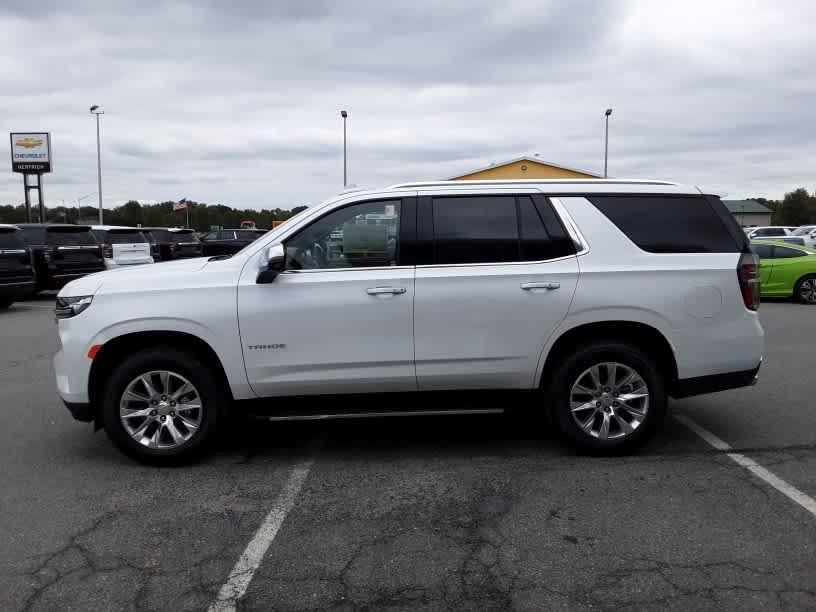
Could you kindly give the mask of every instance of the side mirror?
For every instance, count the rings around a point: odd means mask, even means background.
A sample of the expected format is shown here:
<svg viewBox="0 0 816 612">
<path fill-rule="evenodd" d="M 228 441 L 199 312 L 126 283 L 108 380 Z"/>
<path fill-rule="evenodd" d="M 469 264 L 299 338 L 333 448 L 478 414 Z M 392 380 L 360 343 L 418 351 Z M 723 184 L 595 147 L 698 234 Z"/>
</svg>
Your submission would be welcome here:
<svg viewBox="0 0 816 612">
<path fill-rule="evenodd" d="M 285 269 L 285 250 L 283 244 L 276 244 L 271 246 L 262 254 L 260 268 L 256 281 L 259 284 L 266 284 L 274 282 L 275 278 Z"/>
</svg>

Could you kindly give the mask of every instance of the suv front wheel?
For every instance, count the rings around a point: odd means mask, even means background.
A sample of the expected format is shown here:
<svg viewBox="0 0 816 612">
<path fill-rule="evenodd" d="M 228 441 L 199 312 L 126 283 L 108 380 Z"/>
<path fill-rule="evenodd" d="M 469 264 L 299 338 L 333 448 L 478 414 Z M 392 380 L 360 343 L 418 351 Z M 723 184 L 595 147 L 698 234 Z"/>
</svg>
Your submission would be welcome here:
<svg viewBox="0 0 816 612">
<path fill-rule="evenodd" d="M 572 443 L 584 450 L 597 453 L 619 453 L 629 451 L 640 445 L 653 435 L 664 419 L 667 402 L 663 377 L 649 355 L 637 347 L 623 342 L 611 340 L 581 346 L 569 355 L 555 372 L 550 387 L 556 419 L 561 430 Z"/>
<path fill-rule="evenodd" d="M 111 440 L 124 452 L 137 460 L 153 464 L 176 464 L 186 462 L 200 455 L 214 439 L 219 415 L 227 399 L 216 383 L 218 379 L 208 366 L 198 360 L 194 354 L 173 348 L 165 347 L 141 351 L 129 357 L 114 369 L 102 397 L 102 412 L 104 427 Z"/>
</svg>

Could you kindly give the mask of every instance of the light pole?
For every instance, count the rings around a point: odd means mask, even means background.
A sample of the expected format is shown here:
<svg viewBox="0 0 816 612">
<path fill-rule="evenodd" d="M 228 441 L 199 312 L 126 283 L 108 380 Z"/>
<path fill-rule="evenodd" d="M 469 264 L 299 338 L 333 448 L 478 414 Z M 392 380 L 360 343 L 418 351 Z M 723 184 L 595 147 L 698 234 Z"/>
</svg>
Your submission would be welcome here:
<svg viewBox="0 0 816 612">
<path fill-rule="evenodd" d="M 101 167 L 101 153 L 100 130 L 100 115 L 105 113 L 98 105 L 92 105 L 89 110 L 90 113 L 96 116 L 97 155 L 98 185 L 98 192 L 99 224 L 103 225 L 103 205 L 102 190 Z"/>
<path fill-rule="evenodd" d="M 81 215 L 81 201 L 87 198 L 97 194 L 97 192 L 93 192 L 77 198 L 77 224 L 80 225 Z"/>
<path fill-rule="evenodd" d="M 608 153 L 608 147 L 609 125 L 609 118 L 612 113 L 613 109 L 609 108 L 605 110 L 606 123 L 605 134 L 604 164 L 604 172 L 603 177 L 607 179 Z"/>
<path fill-rule="evenodd" d="M 343 185 L 344 189 L 347 188 L 347 120 L 348 114 L 346 110 L 341 110 L 340 114 L 343 120 Z"/>
</svg>

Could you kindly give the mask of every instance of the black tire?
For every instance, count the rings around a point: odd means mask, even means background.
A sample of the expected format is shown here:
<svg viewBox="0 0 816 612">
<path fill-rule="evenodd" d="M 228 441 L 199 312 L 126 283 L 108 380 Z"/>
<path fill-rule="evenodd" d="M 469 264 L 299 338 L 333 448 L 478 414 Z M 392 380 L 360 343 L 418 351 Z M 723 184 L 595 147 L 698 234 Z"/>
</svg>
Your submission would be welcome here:
<svg viewBox="0 0 816 612">
<path fill-rule="evenodd" d="M 794 297 L 801 303 L 811 305 L 816 304 L 816 275 L 807 275 L 798 280 L 794 289 Z M 812 288 L 808 289 L 808 285 L 805 284 L 808 283 Z"/>
<path fill-rule="evenodd" d="M 656 433 L 665 419 L 667 400 L 664 378 L 652 357 L 636 346 L 617 340 L 609 339 L 581 345 L 566 357 L 554 372 L 547 392 L 552 401 L 553 416 L 561 431 L 571 444 L 584 452 L 613 455 L 627 453 L 639 447 Z M 593 366 L 605 362 L 616 362 L 629 367 L 639 375 L 649 389 L 648 408 L 643 419 L 632 432 L 621 438 L 600 439 L 583 430 L 572 416 L 570 393 L 579 376 Z"/>
<path fill-rule="evenodd" d="M 107 434 L 114 444 L 127 455 L 141 462 L 153 465 L 181 465 L 195 460 L 210 448 L 216 439 L 220 420 L 226 409 L 228 400 L 226 392 L 219 384 L 220 379 L 212 369 L 197 358 L 194 353 L 170 347 L 155 347 L 137 352 L 115 366 L 100 396 L 102 402 L 101 411 L 103 426 Z M 131 436 L 122 423 L 119 412 L 120 401 L 129 384 L 144 373 L 165 370 L 183 376 L 194 386 L 200 398 L 201 414 L 199 426 L 187 441 L 175 448 L 150 448 L 140 443 Z"/>
</svg>

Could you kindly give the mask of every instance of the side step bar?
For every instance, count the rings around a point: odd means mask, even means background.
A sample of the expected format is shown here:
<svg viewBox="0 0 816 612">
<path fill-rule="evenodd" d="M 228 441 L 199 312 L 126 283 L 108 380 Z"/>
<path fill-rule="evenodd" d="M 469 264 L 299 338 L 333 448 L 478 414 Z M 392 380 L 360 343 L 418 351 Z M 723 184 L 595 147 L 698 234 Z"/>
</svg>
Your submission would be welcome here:
<svg viewBox="0 0 816 612">
<path fill-rule="evenodd" d="M 470 409 L 448 410 L 416 410 L 356 412 L 320 414 L 267 415 L 255 417 L 273 422 L 286 421 L 303 421 L 349 419 L 356 419 L 386 417 L 435 416 L 487 414 L 500 414 L 505 412 L 505 409 Z"/>
</svg>

